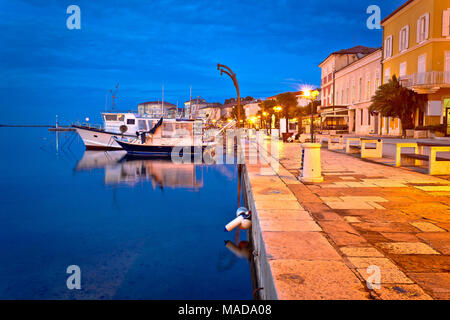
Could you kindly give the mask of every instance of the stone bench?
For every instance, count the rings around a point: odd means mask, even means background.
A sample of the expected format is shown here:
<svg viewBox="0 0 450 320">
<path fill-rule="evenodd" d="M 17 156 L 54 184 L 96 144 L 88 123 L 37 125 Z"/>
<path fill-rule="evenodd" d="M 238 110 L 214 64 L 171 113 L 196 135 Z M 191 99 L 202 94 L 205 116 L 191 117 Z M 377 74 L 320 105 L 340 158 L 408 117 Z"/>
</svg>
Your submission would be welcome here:
<svg viewBox="0 0 450 320">
<path fill-rule="evenodd" d="M 362 138 L 347 138 L 346 143 L 346 153 L 360 153 L 362 158 L 382 158 L 382 140 L 380 139 L 375 140 Z M 369 146 L 366 144 L 375 144 L 375 146 Z M 359 144 L 351 144 L 351 142 L 356 142 Z"/>
<path fill-rule="evenodd" d="M 345 148 L 344 139 L 345 138 L 341 135 L 329 135 L 328 138 L 328 149 L 331 150 L 341 150 Z M 339 140 L 336 143 L 335 139 Z"/>
<path fill-rule="evenodd" d="M 411 143 L 398 143 L 396 149 L 395 166 L 418 166 L 423 165 L 424 162 L 428 162 L 428 174 L 433 175 L 445 175 L 450 174 L 450 159 L 442 157 L 438 157 L 437 154 L 439 152 L 450 152 L 450 146 L 447 146 L 435 144 Z M 414 148 L 414 153 L 403 153 L 400 151 L 404 148 Z M 430 151 L 428 156 L 424 152 L 424 148 L 429 148 Z"/>
</svg>

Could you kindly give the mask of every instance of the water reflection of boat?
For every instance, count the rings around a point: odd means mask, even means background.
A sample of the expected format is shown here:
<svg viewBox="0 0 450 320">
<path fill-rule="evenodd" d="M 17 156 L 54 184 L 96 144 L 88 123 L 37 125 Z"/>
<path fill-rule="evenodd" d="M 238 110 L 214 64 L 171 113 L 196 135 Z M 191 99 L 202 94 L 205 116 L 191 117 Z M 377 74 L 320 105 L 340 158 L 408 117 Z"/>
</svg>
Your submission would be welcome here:
<svg viewBox="0 0 450 320">
<path fill-rule="evenodd" d="M 122 150 L 114 151 L 100 151 L 86 150 L 83 155 L 82 159 L 77 163 L 75 170 L 78 171 L 97 169 L 104 168 L 111 165 L 116 165 L 126 154 L 126 152 Z"/>
<path fill-rule="evenodd" d="M 99 151 L 86 151 L 76 167 L 76 171 L 104 168 L 105 172 L 105 177 L 104 182 L 108 185 L 122 184 L 133 185 L 146 181 L 151 182 L 154 188 L 180 188 L 196 190 L 203 187 L 203 164 L 185 163 L 179 164 L 165 158 L 141 158 L 128 155 L 123 151 L 113 151 L 109 152 Z"/>
</svg>

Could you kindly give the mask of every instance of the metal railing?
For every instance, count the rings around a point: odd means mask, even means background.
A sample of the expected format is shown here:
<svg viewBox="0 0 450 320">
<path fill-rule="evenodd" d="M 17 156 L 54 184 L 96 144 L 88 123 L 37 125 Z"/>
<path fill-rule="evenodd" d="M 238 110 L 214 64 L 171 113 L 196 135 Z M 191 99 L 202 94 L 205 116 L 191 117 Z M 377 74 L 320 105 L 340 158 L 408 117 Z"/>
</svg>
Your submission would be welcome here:
<svg viewBox="0 0 450 320">
<path fill-rule="evenodd" d="M 430 71 L 432 72 L 416 73 L 401 77 L 400 77 L 399 81 L 402 86 L 409 88 L 417 86 L 431 86 L 450 85 L 450 71 L 443 72 L 437 71 Z"/>
</svg>

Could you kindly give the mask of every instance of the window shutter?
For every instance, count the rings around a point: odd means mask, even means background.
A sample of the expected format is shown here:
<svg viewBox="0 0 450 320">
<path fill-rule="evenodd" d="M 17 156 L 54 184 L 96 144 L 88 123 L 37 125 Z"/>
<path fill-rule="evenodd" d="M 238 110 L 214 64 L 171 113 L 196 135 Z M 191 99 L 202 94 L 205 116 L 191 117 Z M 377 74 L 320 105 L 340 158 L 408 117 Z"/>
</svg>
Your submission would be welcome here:
<svg viewBox="0 0 450 320">
<path fill-rule="evenodd" d="M 420 17 L 418 21 L 417 19 L 417 27 L 416 42 L 419 43 L 420 41 Z"/>
<path fill-rule="evenodd" d="M 423 40 L 427 40 L 429 37 L 429 31 L 430 21 L 429 17 L 430 19 L 430 14 L 428 13 L 424 16 L 426 17 L 425 24 L 425 39 Z"/>
<path fill-rule="evenodd" d="M 391 36 L 389 40 L 389 57 L 393 56 L 392 55 L 392 49 L 393 41 L 393 37 Z"/>
<path fill-rule="evenodd" d="M 443 25 L 442 34 L 445 38 L 446 37 L 450 36 L 450 9 L 446 9 L 448 10 L 443 11 Z"/>
<path fill-rule="evenodd" d="M 405 45 L 405 49 L 408 49 L 409 47 L 409 26 L 410 25 L 406 26 L 406 38 Z"/>
</svg>

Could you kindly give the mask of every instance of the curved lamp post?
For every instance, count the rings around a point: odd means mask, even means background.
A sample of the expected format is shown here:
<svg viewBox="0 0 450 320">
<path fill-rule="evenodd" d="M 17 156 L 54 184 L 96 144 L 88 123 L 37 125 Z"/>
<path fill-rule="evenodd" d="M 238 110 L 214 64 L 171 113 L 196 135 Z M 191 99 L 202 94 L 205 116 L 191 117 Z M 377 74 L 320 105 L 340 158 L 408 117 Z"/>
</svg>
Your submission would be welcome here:
<svg viewBox="0 0 450 320">
<path fill-rule="evenodd" d="M 238 108 L 238 128 L 242 127 L 241 126 L 241 119 L 240 100 L 240 92 L 239 85 L 237 80 L 236 75 L 228 66 L 220 64 L 217 64 L 217 70 L 219 70 L 222 76 L 224 72 L 226 74 L 232 79 L 237 92 Z"/>
</svg>

